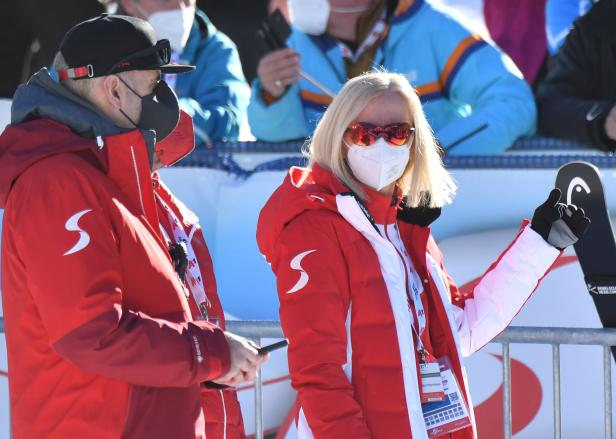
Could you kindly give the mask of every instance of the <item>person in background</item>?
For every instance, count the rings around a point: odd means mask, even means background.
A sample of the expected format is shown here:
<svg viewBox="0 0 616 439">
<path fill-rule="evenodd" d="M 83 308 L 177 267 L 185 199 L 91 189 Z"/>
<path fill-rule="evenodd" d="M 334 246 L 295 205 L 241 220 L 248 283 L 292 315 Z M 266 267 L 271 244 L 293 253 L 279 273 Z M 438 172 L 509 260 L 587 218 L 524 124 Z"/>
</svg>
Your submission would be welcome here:
<svg viewBox="0 0 616 439">
<path fill-rule="evenodd" d="M 436 10 L 425 0 L 290 0 L 290 9 L 294 29 L 287 42 L 288 48 L 273 51 L 261 59 L 258 70 L 258 80 L 254 81 L 248 115 L 253 134 L 260 140 L 274 141 L 305 138 L 310 135 L 332 98 L 328 93 L 335 94 L 348 79 L 370 70 L 382 68 L 404 74 L 417 90 L 440 145 L 447 154 L 494 154 L 504 152 L 518 137 L 533 134 L 535 129 L 536 109 L 531 91 L 510 59 L 494 46 L 469 32 L 456 21 Z M 301 68 L 324 87 L 316 86 L 299 75 Z"/>
<path fill-rule="evenodd" d="M 12 424 L 14 437 L 182 438 L 205 438 L 200 383 L 211 381 L 226 386 L 254 379 L 257 368 L 266 360 L 247 339 L 225 332 L 211 320 L 193 320 L 187 290 L 180 277 L 181 270 L 162 233 L 151 173 L 155 156 L 164 164 L 172 144 L 161 149 L 162 142 L 176 132 L 180 115 L 178 99 L 160 75 L 187 72 L 195 67 L 170 63 L 170 42 L 156 39 L 153 27 L 139 18 L 106 14 L 75 25 L 65 36 L 54 62 L 59 78 L 57 82 L 43 68 L 14 94 L 11 124 L 0 136 L 0 208 L 5 209 L 2 233 L 2 296 L 7 342 Z"/>
<path fill-rule="evenodd" d="M 601 0 L 587 14 L 576 21 L 565 42 L 551 62 L 545 80 L 539 85 L 536 97 L 539 111 L 539 130 L 540 134 L 578 142 L 605 151 L 614 152 L 616 147 L 616 37 L 612 28 L 616 18 L 616 0 Z"/>
<path fill-rule="evenodd" d="M 265 43 L 256 38 L 257 32 L 260 24 L 268 14 L 268 0 L 227 0 L 223 1 L 217 0 L 197 0 L 197 7 L 204 11 L 216 27 L 227 35 L 236 44 L 241 61 L 243 72 L 249 85 L 255 79 L 258 61 L 268 51 Z"/>
<path fill-rule="evenodd" d="M 242 125 L 246 123 L 246 110 L 249 100 L 250 91 L 245 81 L 239 56 L 235 44 L 224 34 L 215 28 L 204 13 L 195 7 L 196 0 L 172 0 L 163 2 L 156 0 L 119 0 L 118 13 L 125 14 L 148 20 L 155 30 L 159 38 L 165 38 L 170 41 L 173 60 L 196 65 L 195 71 L 181 76 L 176 79 L 167 78 L 179 99 L 181 108 L 193 118 L 198 146 L 210 143 L 217 140 L 237 140 Z"/>
<path fill-rule="evenodd" d="M 550 55 L 556 55 L 556 54 L 564 42 L 573 25 L 574 21 L 579 17 L 584 15 L 600 0 L 547 0 L 545 6 L 545 23 L 547 40 L 547 44 Z"/>
<path fill-rule="evenodd" d="M 104 12 L 106 8 L 97 0 L 56 0 L 50 1 L 28 0 L 4 0 L 0 5 L 0 57 L 3 61 L 0 71 L 0 98 L 12 98 L 18 85 L 28 79 L 31 75 L 42 67 L 51 65 L 58 47 L 65 33 L 75 24 Z M 37 46 L 38 50 L 33 49 L 33 43 Z"/>
<path fill-rule="evenodd" d="M 192 122 L 187 114 L 183 113 L 177 128 L 173 133 L 160 143 L 159 154 L 154 156 L 152 183 L 161 231 L 169 247 L 173 262 L 179 275 L 190 294 L 188 299 L 193 318 L 212 322 L 224 330 L 225 326 L 225 317 L 220 299 L 218 295 L 213 263 L 197 216 L 184 204 L 179 200 L 163 182 L 158 170 L 165 166 L 171 166 L 189 154 L 194 147 L 194 135 Z M 211 381 L 201 383 L 201 398 L 205 423 L 205 437 L 209 439 L 244 439 L 245 435 L 240 404 L 234 387 L 219 385 Z"/>
<path fill-rule="evenodd" d="M 547 55 L 545 20 L 545 0 L 521 0 L 514 2 L 507 0 L 483 0 L 483 6 L 484 18 L 490 37 L 498 47 L 502 49 L 512 59 L 523 74 L 528 84 L 532 86 L 545 75 L 545 63 Z"/>
<path fill-rule="evenodd" d="M 298 438 L 339 439 L 441 438 L 460 439 L 476 438 L 472 406 L 462 358 L 476 352 L 510 324 L 565 247 L 576 243 L 590 223 L 580 208 L 559 203 L 560 191 L 553 188 L 547 201 L 536 209 L 532 221 L 524 221 L 516 237 L 473 288 L 473 293 L 462 295 L 446 271 L 441 255 L 428 226 L 440 215 L 440 207 L 452 199 L 456 186 L 440 160 L 440 153 L 416 93 L 403 74 L 369 73 L 350 80 L 337 95 L 319 122 L 309 145 L 309 167 L 293 168 L 260 212 L 257 230 L 258 245 L 276 275 L 282 329 L 289 341 L 288 358 L 292 386 L 299 392 Z M 436 403 L 440 411 L 455 414 L 455 426 L 443 421 L 438 435 L 434 434 L 439 420 L 428 415 Z M 455 403 L 445 402 L 445 390 Z"/>
</svg>

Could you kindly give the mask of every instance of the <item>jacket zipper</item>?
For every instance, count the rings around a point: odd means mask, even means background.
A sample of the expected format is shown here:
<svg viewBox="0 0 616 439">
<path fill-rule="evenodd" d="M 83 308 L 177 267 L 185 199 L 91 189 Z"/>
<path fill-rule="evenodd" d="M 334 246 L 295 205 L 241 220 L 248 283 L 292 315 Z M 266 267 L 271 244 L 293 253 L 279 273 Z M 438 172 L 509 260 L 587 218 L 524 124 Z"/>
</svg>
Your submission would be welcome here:
<svg viewBox="0 0 616 439">
<path fill-rule="evenodd" d="M 133 162 L 133 164 L 136 176 L 138 190 L 140 203 L 141 205 L 142 212 L 145 216 L 145 210 L 142 195 L 142 191 L 140 181 L 140 177 L 139 172 L 137 166 L 136 158 L 134 150 L 134 147 L 131 145 L 130 149 Z"/>
<path fill-rule="evenodd" d="M 227 416 L 225 402 L 223 392 L 222 390 L 219 390 L 222 402 L 223 414 L 223 439 L 226 439 L 227 429 Z"/>
</svg>

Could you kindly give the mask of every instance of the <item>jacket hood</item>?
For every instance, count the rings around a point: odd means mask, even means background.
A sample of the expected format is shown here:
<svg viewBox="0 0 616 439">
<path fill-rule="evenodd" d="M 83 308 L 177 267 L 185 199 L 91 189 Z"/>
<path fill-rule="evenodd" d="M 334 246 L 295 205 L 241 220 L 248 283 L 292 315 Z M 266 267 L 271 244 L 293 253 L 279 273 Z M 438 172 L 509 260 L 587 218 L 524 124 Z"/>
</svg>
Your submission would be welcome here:
<svg viewBox="0 0 616 439">
<path fill-rule="evenodd" d="M 269 260 L 273 252 L 279 236 L 287 225 L 295 218 L 306 211 L 324 209 L 337 212 L 336 195 L 349 191 L 344 184 L 328 171 L 315 164 L 312 168 L 292 167 L 282 183 L 271 196 L 260 213 L 257 226 L 257 243 L 262 254 Z"/>
<path fill-rule="evenodd" d="M 83 137 L 89 138 L 106 137 L 139 130 L 148 146 L 150 155 L 152 154 L 156 138 L 155 130 L 119 127 L 93 105 L 64 87 L 45 67 L 31 77 L 27 84 L 19 86 L 12 103 L 11 112 L 11 125 L 35 119 L 47 118 L 69 127 L 74 132 Z"/>
<path fill-rule="evenodd" d="M 95 140 L 81 137 L 72 132 L 69 127 L 48 119 L 38 119 L 7 127 L 0 137 L 0 209 L 4 208 L 13 183 L 22 173 L 35 163 L 47 157 L 61 153 L 94 152 L 93 157 L 98 160 L 103 166 L 105 162 L 105 158 L 102 152 L 97 148 Z"/>
<path fill-rule="evenodd" d="M 272 195 L 260 213 L 257 228 L 257 239 L 260 250 L 269 260 L 280 235 L 288 223 L 305 211 L 310 210 L 325 209 L 338 213 L 336 196 L 340 194 L 351 194 L 350 189 L 332 173 L 316 164 L 311 168 L 292 167 L 282 184 Z M 403 198 L 397 194 L 383 195 L 358 181 L 366 197 L 361 203 L 368 211 L 377 224 L 388 224 L 394 222 L 399 211 L 404 211 L 401 205 Z"/>
<path fill-rule="evenodd" d="M 61 153 L 74 152 L 90 152 L 100 164 L 105 164 L 105 156 L 97 145 L 96 136 L 104 137 L 118 134 L 124 131 L 98 112 L 92 105 L 75 95 L 59 83 L 53 80 L 45 68 L 34 74 L 27 84 L 20 86 L 15 94 L 11 109 L 11 123 L 0 136 L 0 208 L 4 208 L 11 187 L 16 178 L 34 163 L 46 157 Z"/>
<path fill-rule="evenodd" d="M 29 120 L 47 118 L 68 126 L 76 133 L 84 137 L 94 138 L 98 136 L 107 136 L 117 134 L 126 130 L 118 127 L 91 104 L 73 93 L 51 77 L 47 69 L 43 68 L 32 76 L 28 83 L 19 87 L 14 96 L 11 111 L 11 125 L 18 124 Z"/>
</svg>

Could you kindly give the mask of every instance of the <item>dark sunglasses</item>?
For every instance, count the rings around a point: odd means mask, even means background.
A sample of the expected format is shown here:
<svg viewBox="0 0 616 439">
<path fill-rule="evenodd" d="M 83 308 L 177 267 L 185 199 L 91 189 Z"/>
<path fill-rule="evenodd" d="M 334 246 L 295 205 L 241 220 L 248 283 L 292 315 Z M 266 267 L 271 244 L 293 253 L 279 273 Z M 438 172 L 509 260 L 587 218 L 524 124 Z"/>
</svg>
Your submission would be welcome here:
<svg viewBox="0 0 616 439">
<path fill-rule="evenodd" d="M 168 40 L 164 39 L 158 41 L 155 45 L 131 54 L 117 63 L 111 68 L 109 73 L 115 73 L 119 71 L 128 70 L 149 69 L 162 66 L 169 63 L 171 54 L 170 44 Z"/>
<path fill-rule="evenodd" d="M 360 146 L 369 146 L 375 143 L 380 136 L 389 144 L 393 146 L 403 146 L 413 140 L 415 128 L 406 123 L 394 123 L 383 126 L 379 126 L 363 122 L 358 122 L 349 126 L 345 132 L 345 136 L 346 140 Z"/>
</svg>

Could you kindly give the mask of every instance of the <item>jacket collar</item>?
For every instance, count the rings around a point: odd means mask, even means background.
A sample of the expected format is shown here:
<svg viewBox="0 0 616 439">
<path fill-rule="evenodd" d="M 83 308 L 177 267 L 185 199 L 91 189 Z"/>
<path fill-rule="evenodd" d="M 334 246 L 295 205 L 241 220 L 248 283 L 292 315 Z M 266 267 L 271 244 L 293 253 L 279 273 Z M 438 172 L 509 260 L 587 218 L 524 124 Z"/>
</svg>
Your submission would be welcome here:
<svg viewBox="0 0 616 439">
<path fill-rule="evenodd" d="M 377 224 L 393 224 L 396 220 L 397 207 L 401 200 L 395 193 L 392 195 L 384 195 L 361 183 L 360 184 L 366 196 L 366 198 L 363 202 Z"/>
<path fill-rule="evenodd" d="M 11 124 L 14 125 L 29 120 L 47 118 L 68 126 L 75 132 L 83 137 L 94 138 L 98 136 L 106 136 L 118 134 L 127 130 L 117 126 L 91 104 L 73 93 L 51 77 L 47 69 L 43 68 L 33 75 L 29 81 L 24 85 L 19 86 L 14 96 L 11 108 Z"/>
<path fill-rule="evenodd" d="M 203 40 L 204 40 L 214 33 L 215 29 L 205 14 L 200 10 L 196 10 L 195 17 L 190 34 L 185 47 L 180 56 L 182 62 L 193 64 L 197 61 L 198 52 Z"/>
</svg>

